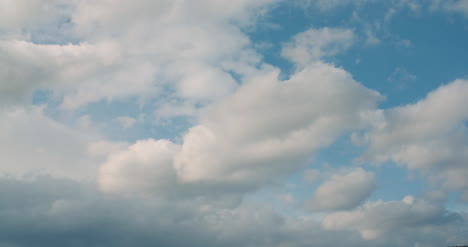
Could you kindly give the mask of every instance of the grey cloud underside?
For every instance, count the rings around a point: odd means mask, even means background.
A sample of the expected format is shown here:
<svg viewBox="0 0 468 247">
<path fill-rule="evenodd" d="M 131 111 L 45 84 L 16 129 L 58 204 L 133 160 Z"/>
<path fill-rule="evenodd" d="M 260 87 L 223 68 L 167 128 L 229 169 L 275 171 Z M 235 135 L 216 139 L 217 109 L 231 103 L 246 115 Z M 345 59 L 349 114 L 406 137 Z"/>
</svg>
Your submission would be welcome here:
<svg viewBox="0 0 468 247">
<path fill-rule="evenodd" d="M 265 205 L 258 205 L 246 203 L 234 209 L 219 209 L 207 207 L 206 202 L 188 201 L 175 204 L 170 201 L 134 196 L 126 197 L 114 196 L 96 191 L 94 185 L 79 183 L 71 180 L 57 179 L 50 177 L 37 177 L 28 181 L 2 177 L 0 181 L 0 195 L 2 199 L 0 203 L 0 246 L 16 246 L 20 247 L 37 246 L 201 246 L 328 246 L 339 242 L 344 246 L 379 246 L 383 247 L 411 245 L 415 241 L 428 246 L 443 246 L 467 240 L 468 226 L 463 215 L 447 212 L 437 207 L 418 202 L 412 206 L 406 202 L 392 202 L 369 205 L 354 217 L 352 212 L 334 221 L 335 215 L 328 216 L 323 223 L 328 230 L 323 229 L 320 222 L 312 219 L 281 216 Z M 383 238 L 363 240 L 357 232 L 339 230 L 347 224 L 352 224 L 359 229 L 383 229 L 388 232 Z M 393 220 L 387 225 L 385 216 L 388 212 Z M 403 221 L 405 226 L 402 230 L 398 227 Z"/>
</svg>

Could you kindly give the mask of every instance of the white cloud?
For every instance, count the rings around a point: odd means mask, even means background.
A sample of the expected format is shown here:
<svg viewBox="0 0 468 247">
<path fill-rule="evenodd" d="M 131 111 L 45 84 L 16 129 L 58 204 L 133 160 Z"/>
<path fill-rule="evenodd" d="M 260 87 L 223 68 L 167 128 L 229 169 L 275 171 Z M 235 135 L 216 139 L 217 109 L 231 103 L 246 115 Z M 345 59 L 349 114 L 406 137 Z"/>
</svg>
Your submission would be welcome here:
<svg viewBox="0 0 468 247">
<path fill-rule="evenodd" d="M 423 245 L 446 245 L 466 239 L 466 219 L 438 207 L 408 196 L 401 202 L 379 202 L 326 216 L 322 225 L 316 220 L 319 216 L 298 210 L 293 212 L 275 212 L 267 202 L 253 206 L 244 195 L 304 169 L 317 151 L 332 144 L 343 133 L 363 127 L 369 119 L 373 121 L 374 130 L 362 139 L 370 141 L 369 158 L 378 162 L 389 159 L 427 170 L 437 166 L 448 179 L 446 186 L 452 188 L 466 188 L 466 170 L 462 165 L 466 157 L 465 113 L 449 113 L 455 105 L 465 103 L 466 88 L 456 83 L 442 99 L 424 101 L 419 105 L 372 115 L 381 96 L 354 81 L 349 73 L 322 61 L 348 49 L 354 43 L 354 32 L 348 29 L 332 28 L 311 29 L 297 35 L 283 47 L 283 56 L 298 64 L 296 71 L 285 82 L 278 79 L 279 71 L 263 62 L 245 30 L 254 30 L 256 21 L 278 0 L 196 0 L 134 0 L 29 0 L 0 0 L 0 175 L 0 208 L 0 243 L 6 246 L 125 246 L 129 243 L 139 246 L 182 246 L 189 240 L 192 246 L 332 246 L 339 238 L 349 246 L 396 247 Z M 94 111 L 83 106 L 105 100 L 127 100 L 132 104 L 138 101 L 139 111 L 153 111 L 159 119 L 190 115 L 195 125 L 175 140 L 155 139 L 138 140 L 133 144 L 105 140 L 93 127 Z M 318 188 L 311 200 L 313 210 L 341 210 L 357 206 L 370 194 L 375 183 L 374 174 L 358 169 L 333 176 Z M 51 92 L 43 107 L 60 117 L 52 120 L 41 107 L 16 106 L 18 102 L 27 104 L 37 89 Z M 141 120 L 127 116 L 142 116 L 149 112 L 120 112 L 108 119 L 129 129 Z M 367 1 L 320 1 L 313 1 L 323 10 Z M 276 199 L 295 203 L 292 193 Z M 321 174 L 310 170 L 307 177 L 312 182 Z M 419 135 L 419 126 L 436 125 Z M 442 118 L 425 117 L 434 110 Z M 388 143 L 389 150 L 379 146 L 380 142 Z M 466 198 L 467 192 L 463 189 L 461 198 Z M 446 162 L 452 164 L 441 169 Z"/>
<path fill-rule="evenodd" d="M 61 0 L 51 0 L 47 1 L 39 0 L 0 0 L 0 30 L 3 36 L 20 38 L 18 37 L 27 37 L 23 31 L 42 29 L 44 32 L 44 26 L 53 26 L 69 13 L 69 9 L 65 7 L 67 1 Z M 70 0 L 69 3 L 75 2 L 75 0 Z"/>
<path fill-rule="evenodd" d="M 243 68 L 259 62 L 259 57 L 250 46 L 250 39 L 240 30 L 239 26 L 252 25 L 253 20 L 274 1 L 237 1 L 228 5 L 217 1 L 207 0 L 199 1 L 195 4 L 189 1 L 126 1 L 122 0 L 117 3 L 104 0 L 97 1 L 71 1 L 65 2 L 55 1 L 50 3 L 51 8 L 65 8 L 62 14 L 69 20 L 66 24 L 67 29 L 55 40 L 49 40 L 48 44 L 38 44 L 26 39 L 22 41 L 12 39 L 7 36 L 3 37 L 0 46 L 0 64 L 3 68 L 0 72 L 0 80 L 7 82 L 2 84 L 3 102 L 17 102 L 19 98 L 28 98 L 33 91 L 39 88 L 51 89 L 58 98 L 63 97 L 62 108 L 67 109 L 75 109 L 81 106 L 104 99 L 108 101 L 123 99 L 133 96 L 144 98 L 153 97 L 160 94 L 170 94 L 183 100 L 188 100 L 194 106 L 209 102 L 232 92 L 237 86 L 229 71 L 242 75 L 246 72 Z M 10 8 L 21 10 L 26 6 L 23 1 L 10 2 Z M 41 30 L 31 29 L 28 34 L 34 37 L 40 35 Z M 71 40 L 75 44 L 60 45 Z M 63 40 L 63 36 L 67 36 L 70 40 Z"/>
<path fill-rule="evenodd" d="M 212 68 L 207 66 L 203 67 L 199 66 L 183 66 L 184 73 L 186 74 L 178 84 L 178 91 L 181 97 L 181 98 L 197 100 L 201 101 L 214 99 L 218 99 L 231 93 L 238 86 L 229 73 Z"/>
<path fill-rule="evenodd" d="M 112 192 L 116 191 L 131 192 L 141 192 L 154 191 L 160 193 L 171 191 L 171 187 L 177 185 L 177 179 L 175 170 L 172 165 L 174 156 L 181 147 L 166 140 L 161 140 L 155 141 L 150 139 L 139 141 L 132 145 L 126 150 L 117 152 L 111 155 L 106 162 L 101 166 L 100 170 L 99 185 L 102 190 Z"/>
<path fill-rule="evenodd" d="M 100 137 L 89 130 L 69 127 L 50 119 L 44 115 L 42 109 L 38 107 L 34 107 L 22 108 L 19 107 L 10 109 L 0 109 L 0 143 L 0 173 L 15 176 L 21 176 L 29 174 L 48 174 L 53 176 L 80 179 L 91 180 L 95 178 L 98 166 L 108 154 L 109 149 L 103 149 L 99 152 L 93 152 L 90 148 Z"/>
<path fill-rule="evenodd" d="M 350 75 L 344 71 L 327 64 L 318 63 L 295 74 L 287 81 L 278 81 L 278 71 L 268 69 L 249 79 L 232 95 L 224 98 L 216 104 L 205 109 L 199 124 L 191 128 L 184 137 L 179 152 L 175 152 L 173 167 L 177 175 L 177 180 L 189 185 L 210 184 L 226 190 L 242 191 L 251 190 L 284 176 L 304 167 L 311 158 L 315 151 L 330 144 L 342 133 L 361 126 L 361 117 L 365 112 L 373 110 L 377 102 L 381 98 L 379 94 L 362 86 L 351 79 Z M 141 176 L 129 177 L 128 180 L 135 180 L 139 183 L 158 183 L 145 174 Z M 151 167 L 168 166 L 155 159 Z M 141 164 L 141 157 L 125 163 L 133 164 Z M 119 165 L 111 165 L 112 159 L 106 167 L 123 168 Z M 140 155 L 151 157 L 151 152 L 141 152 Z M 129 172 L 115 172 L 126 176 Z M 124 169 L 133 169 L 131 164 Z M 135 165 L 134 169 L 140 169 Z"/>
<path fill-rule="evenodd" d="M 127 90 L 119 90 L 118 85 L 118 75 L 107 79 L 116 83 L 111 86 L 105 80 L 106 78 L 97 78 L 101 70 L 106 71 L 110 69 L 117 69 L 113 65 L 117 64 L 119 60 L 119 48 L 115 43 L 109 42 L 105 42 L 93 45 L 88 44 L 72 45 L 74 44 L 62 45 L 42 45 L 24 41 L 10 40 L 6 41 L 0 41 L 0 64 L 2 68 L 0 72 L 2 102 L 14 102 L 31 94 L 35 89 L 42 88 L 55 88 L 59 90 L 64 90 L 69 87 L 74 88 L 94 86 L 93 95 L 89 94 L 77 100 L 76 95 L 80 95 L 85 89 L 80 89 L 75 95 L 65 99 L 65 104 L 71 105 L 72 101 L 76 103 L 81 102 L 88 102 L 98 94 L 109 93 L 106 95 L 119 94 L 126 94 Z M 121 70 L 125 71 L 129 69 L 132 73 L 136 72 L 131 68 Z"/>
<path fill-rule="evenodd" d="M 288 81 L 278 82 L 277 72 L 273 71 L 250 79 L 233 95 L 224 99 L 218 104 L 208 109 L 202 118 L 200 125 L 194 127 L 185 135 L 182 150 L 176 160 L 176 169 L 182 179 L 188 181 L 243 181 L 243 183 L 254 183 L 284 174 L 303 166 L 313 152 L 328 145 L 340 134 L 347 130 L 360 127 L 360 114 L 374 107 L 380 97 L 376 92 L 368 90 L 352 80 L 347 72 L 325 64 L 317 64 L 294 74 Z"/>
<path fill-rule="evenodd" d="M 298 34 L 293 37 L 292 41 L 284 45 L 282 51 L 282 55 L 300 66 L 303 66 L 313 62 L 316 62 L 323 58 L 327 58 L 335 55 L 347 49 L 352 45 L 354 37 L 353 33 L 350 29 L 332 28 L 323 28 L 319 29 L 310 29 L 304 32 Z"/>
<path fill-rule="evenodd" d="M 369 146 L 364 158 L 373 162 L 380 163 L 391 160 L 399 164 L 405 165 L 412 169 L 419 169 L 424 172 L 434 172 L 438 177 L 445 178 L 446 187 L 453 189 L 468 189 L 468 183 L 462 178 L 468 174 L 468 170 L 465 165 L 468 160 L 468 148 L 466 127 L 464 123 L 468 118 L 468 109 L 462 106 L 467 105 L 468 81 L 464 80 L 457 80 L 433 91 L 425 98 L 414 104 L 397 107 L 384 112 L 379 124 L 367 135 Z"/>
<path fill-rule="evenodd" d="M 319 186 L 315 191 L 312 197 L 306 203 L 306 208 L 313 210 L 340 210 L 353 208 L 363 202 L 372 192 L 376 186 L 376 181 L 375 176 L 372 172 L 367 172 L 362 169 L 356 169 L 344 174 L 338 174 L 331 176 L 329 180 Z"/>
</svg>

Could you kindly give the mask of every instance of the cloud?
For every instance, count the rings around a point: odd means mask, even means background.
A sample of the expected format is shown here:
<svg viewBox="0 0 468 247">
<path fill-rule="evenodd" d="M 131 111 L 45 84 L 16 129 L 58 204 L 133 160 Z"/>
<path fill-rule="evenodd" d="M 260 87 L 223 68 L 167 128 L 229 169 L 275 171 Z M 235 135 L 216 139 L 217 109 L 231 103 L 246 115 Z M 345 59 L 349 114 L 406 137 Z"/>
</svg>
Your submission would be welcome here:
<svg viewBox="0 0 468 247">
<path fill-rule="evenodd" d="M 136 119 L 131 117 L 125 116 L 120 116 L 122 117 L 117 117 L 117 121 L 119 121 L 119 122 L 124 129 L 130 128 L 134 126 L 138 121 L 140 119 Z"/>
<path fill-rule="evenodd" d="M 245 202 L 237 207 L 229 209 L 215 207 L 207 200 L 192 200 L 185 202 L 177 202 L 133 195 L 116 195 L 102 194 L 91 184 L 45 176 L 35 177 L 28 180 L 18 180 L 1 176 L 0 181 L 0 214 L 2 218 L 0 225 L 0 239 L 2 245 L 24 247 L 41 245 L 54 246 L 123 246 L 136 245 L 145 247 L 154 245 L 175 246 L 185 245 L 189 239 L 192 246 L 275 246 L 329 246 L 337 243 L 337 239 L 350 247 L 399 247 L 419 245 L 428 246 L 447 246 L 465 242 L 468 230 L 466 220 L 460 215 L 451 213 L 440 208 L 415 199 L 399 201 L 369 203 L 356 210 L 337 213 L 326 216 L 322 223 L 313 217 L 303 216 L 281 215 L 265 204 L 256 204 Z M 369 230 L 387 233 L 380 238 L 363 240 L 355 231 L 365 232 Z M 370 237 L 376 235 L 364 235 Z"/>
<path fill-rule="evenodd" d="M 317 64 L 292 75 L 289 80 L 281 82 L 277 79 L 278 71 L 272 71 L 248 80 L 237 92 L 207 109 L 199 125 L 192 128 L 184 137 L 184 143 L 175 163 L 178 174 L 184 181 L 242 181 L 242 183 L 255 183 L 293 171 L 305 164 L 313 152 L 328 145 L 343 132 L 360 126 L 360 114 L 374 108 L 381 95 L 367 89 L 352 80 L 347 72 L 325 64 Z"/>
<path fill-rule="evenodd" d="M 98 166 L 105 158 L 109 152 L 116 149 L 109 147 L 109 143 L 107 148 L 101 148 L 99 153 L 94 151 L 100 137 L 90 129 L 84 129 L 77 127 L 70 127 L 49 118 L 43 113 L 43 109 L 39 107 L 16 107 L 6 109 L 2 108 L 0 111 L 0 127 L 2 131 L 0 135 L 0 165 L 0 173 L 15 176 L 23 176 L 29 174 L 49 174 L 53 176 L 87 180 L 95 178 Z"/>
<path fill-rule="evenodd" d="M 363 204 L 376 185 L 375 174 L 360 169 L 348 170 L 333 175 L 318 188 L 308 202 L 310 209 L 335 213 L 277 209 L 283 198 L 292 201 L 295 191 L 268 201 L 259 200 L 261 190 L 282 187 L 282 183 L 308 166 L 316 153 L 351 131 L 372 128 L 362 139 L 368 141 L 369 149 L 364 158 L 376 163 L 392 160 L 415 169 L 440 173 L 438 178 L 444 178 L 444 189 L 460 191 L 460 199 L 467 198 L 466 171 L 463 165 L 466 159 L 465 111 L 452 109 L 458 105 L 464 105 L 465 82 L 461 80 L 438 90 L 419 103 L 389 110 L 375 110 L 383 96 L 355 81 L 347 71 L 324 62 L 353 46 L 355 30 L 338 28 L 318 28 L 299 33 L 282 46 L 282 55 L 297 65 L 289 80 L 279 80 L 280 69 L 267 64 L 249 35 L 256 26 L 280 0 L 238 1 L 202 0 L 135 0 L 56 0 L 48 1 L 0 0 L 0 84 L 0 234 L 0 246 L 185 246 L 269 246 L 332 246 L 338 239 L 348 246 L 387 247 L 453 245 L 467 240 L 467 216 L 410 196 L 399 202 L 372 202 Z M 146 138 L 129 143 L 116 141 L 124 136 L 97 128 L 119 123 L 119 131 L 134 131 Z M 313 1 L 323 11 L 350 4 L 360 4 L 368 1 Z M 174 125 L 161 130 L 150 113 L 155 113 L 157 121 L 173 120 Z M 309 169 L 305 177 L 313 183 L 321 173 Z M 193 125 L 180 134 L 174 126 Z M 32 106 L 37 96 L 43 97 L 40 106 Z M 113 101 L 125 102 L 116 109 Z M 100 126 L 94 119 L 104 119 Z"/>
<path fill-rule="evenodd" d="M 35 44 L 27 41 L 9 40 L 0 42 L 0 43 L 0 64 L 3 68 L 0 72 L 0 79 L 5 82 L 0 85 L 2 99 L 0 103 L 14 103 L 31 95 L 34 90 L 53 88 L 59 91 L 70 89 L 72 94 L 64 99 L 64 105 L 68 107 L 82 104 L 94 100 L 100 96 L 120 95 L 138 91 L 143 93 L 135 82 L 133 89 L 122 89 L 117 86 L 125 81 L 121 80 L 140 71 L 140 77 L 144 77 L 144 67 L 136 69 L 131 67 L 125 68 L 120 67 L 121 71 L 109 76 L 105 75 L 101 77 L 101 71 L 117 70 L 119 61 L 119 48 L 115 43 L 107 42 L 96 44 L 63 45 L 43 44 Z M 90 89 L 91 84 L 93 88 L 92 92 L 83 93 Z M 108 81 L 112 81 L 112 85 Z"/>
<path fill-rule="evenodd" d="M 468 1 L 466 0 L 449 0 L 445 1 L 437 0 L 432 0 L 431 5 L 431 9 L 434 10 L 441 10 L 449 12 L 460 13 L 468 17 Z"/>
<path fill-rule="evenodd" d="M 320 29 L 310 29 L 304 32 L 298 34 L 293 37 L 292 41 L 285 44 L 282 49 L 282 56 L 292 61 L 298 65 L 303 66 L 313 62 L 316 62 L 324 58 L 328 58 L 337 54 L 347 49 L 352 45 L 354 37 L 353 33 L 350 29 L 330 28 L 325 27 Z"/>
<path fill-rule="evenodd" d="M 450 11 L 456 12 L 460 12 L 464 14 L 464 15 L 468 17 L 468 1 L 466 0 L 460 0 L 456 1 L 453 1 L 449 3 L 447 3 L 446 8 L 447 9 Z"/>
<path fill-rule="evenodd" d="M 17 103 L 18 99 L 27 101 L 35 90 L 44 88 L 53 91 L 53 95 L 61 100 L 63 109 L 76 109 L 91 103 L 103 100 L 110 101 L 138 97 L 144 99 L 165 95 L 185 101 L 193 107 L 208 103 L 232 92 L 237 85 L 230 72 L 244 76 L 250 65 L 259 63 L 260 57 L 250 46 L 250 39 L 240 30 L 240 26 L 251 26 L 259 11 L 271 5 L 272 1 L 239 1 L 227 7 L 217 1 L 207 0 L 199 1 L 195 4 L 183 1 L 119 1 L 118 4 L 101 1 L 54 1 L 49 4 L 54 8 L 66 8 L 64 20 L 53 23 L 61 28 L 56 40 L 49 40 L 45 43 L 38 43 L 34 40 L 18 40 L 5 35 L 0 44 L 0 64 L 3 68 L 0 72 L 0 80 L 9 82 L 2 85 L 2 103 Z M 40 29 L 28 29 L 28 34 L 35 38 L 43 31 Z M 23 11 L 23 0 L 12 3 L 13 8 Z"/>
<path fill-rule="evenodd" d="M 322 11 L 329 11 L 341 7 L 354 4 L 357 5 L 361 5 L 374 0 L 300 0 L 301 3 L 307 5 L 312 5 L 319 8 Z"/>
<path fill-rule="evenodd" d="M 361 203 L 372 193 L 376 186 L 376 182 L 375 175 L 362 169 L 356 169 L 344 174 L 338 174 L 331 176 L 331 178 L 317 188 L 311 198 L 306 201 L 306 208 L 312 210 L 338 210 L 349 209 L 359 205 Z"/>
<path fill-rule="evenodd" d="M 178 152 L 179 146 L 167 140 L 142 140 L 132 145 L 126 150 L 118 152 L 110 156 L 106 163 L 101 166 L 99 185 L 105 191 L 118 191 L 120 190 L 133 192 L 154 190 L 161 192 L 170 190 L 177 182 L 175 170 L 172 165 L 174 155 Z"/>
<path fill-rule="evenodd" d="M 165 140 L 150 140 L 137 143 L 124 153 L 112 155 L 101 171 L 100 181 L 112 181 L 112 188 L 121 188 L 124 192 L 127 186 L 144 186 L 143 190 L 152 189 L 156 193 L 164 193 L 159 187 L 183 188 L 192 187 L 195 194 L 206 194 L 202 189 L 209 185 L 210 190 L 224 189 L 226 194 L 232 192 L 243 193 L 272 182 L 304 167 L 311 158 L 314 152 L 332 143 L 341 133 L 361 127 L 361 116 L 368 111 L 372 111 L 381 96 L 374 91 L 365 88 L 351 79 L 345 71 L 326 64 L 316 64 L 294 74 L 288 81 L 278 81 L 278 74 L 276 70 L 268 69 L 245 82 L 236 92 L 204 110 L 199 124 L 189 129 L 180 145 L 173 144 Z M 159 145 L 163 143 L 173 147 L 169 153 Z M 156 154 L 166 158 L 160 161 Z M 171 184 L 165 186 L 159 182 Z"/>
<path fill-rule="evenodd" d="M 0 3 L 1 8 L 0 11 L 0 31 L 2 31 L 2 36 L 13 38 L 26 37 L 24 31 L 38 30 L 38 29 L 44 32 L 47 28 L 43 26 L 55 26 L 56 23 L 61 21 L 70 11 L 66 6 L 67 1 L 61 0 L 52 0 L 48 1 L 34 0 L 1 0 Z M 68 2 L 74 2 L 74 0 Z"/>
<path fill-rule="evenodd" d="M 398 236 L 402 240 L 409 237 L 414 237 L 423 234 L 437 236 L 441 234 L 454 234 L 451 236 L 459 236 L 455 231 L 466 231 L 467 227 L 465 223 L 457 226 L 458 222 L 463 222 L 463 216 L 448 212 L 439 206 L 431 204 L 423 200 L 416 200 L 410 196 L 406 196 L 402 201 L 392 201 L 384 202 L 380 201 L 368 203 L 352 211 L 337 212 L 327 215 L 323 220 L 322 224 L 325 229 L 335 230 L 342 229 L 346 229 L 358 231 L 363 239 L 367 240 L 371 240 L 383 237 L 385 239 L 390 236 Z M 432 240 L 433 236 L 426 239 L 416 237 L 421 244 L 425 242 L 430 246 L 434 246 Z M 452 239 L 453 243 L 466 241 L 466 236 L 459 239 Z"/>
<path fill-rule="evenodd" d="M 446 188 L 467 190 L 468 185 L 463 178 L 468 172 L 465 165 L 468 160 L 467 130 L 464 124 L 468 117 L 468 110 L 462 106 L 468 104 L 466 96 L 468 92 L 468 80 L 457 80 L 449 84 L 440 87 L 427 95 L 427 97 L 414 104 L 397 107 L 377 114 L 381 116 L 379 122 L 367 136 L 369 143 L 369 147 L 363 159 L 377 163 L 381 163 L 390 160 L 413 169 L 417 169 L 430 174 L 434 172 L 437 177 L 444 178 Z"/>
<path fill-rule="evenodd" d="M 416 79 L 416 76 L 412 74 L 405 69 L 403 68 L 397 67 L 387 79 L 389 81 L 399 81 L 401 82 L 412 81 Z"/>
</svg>

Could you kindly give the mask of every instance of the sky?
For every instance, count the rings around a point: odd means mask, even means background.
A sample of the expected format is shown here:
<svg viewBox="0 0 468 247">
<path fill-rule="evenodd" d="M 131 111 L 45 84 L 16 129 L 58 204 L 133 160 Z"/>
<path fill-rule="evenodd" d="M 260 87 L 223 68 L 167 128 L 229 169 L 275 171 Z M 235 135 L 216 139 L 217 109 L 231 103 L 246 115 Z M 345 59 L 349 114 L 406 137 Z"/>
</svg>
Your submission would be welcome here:
<svg viewBox="0 0 468 247">
<path fill-rule="evenodd" d="M 0 0 L 0 247 L 61 246 L 116 247 L 120 246 L 289 247 L 321 246 L 374 247 L 428 247 L 468 245 L 468 0 L 56 0 Z"/>
</svg>

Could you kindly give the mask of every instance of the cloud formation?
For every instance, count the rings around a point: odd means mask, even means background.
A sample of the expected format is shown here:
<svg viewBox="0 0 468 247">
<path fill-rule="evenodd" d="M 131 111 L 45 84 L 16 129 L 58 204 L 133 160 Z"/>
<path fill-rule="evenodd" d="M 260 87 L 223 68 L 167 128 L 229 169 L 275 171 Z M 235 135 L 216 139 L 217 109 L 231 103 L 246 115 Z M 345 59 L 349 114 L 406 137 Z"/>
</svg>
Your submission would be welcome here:
<svg viewBox="0 0 468 247">
<path fill-rule="evenodd" d="M 282 50 L 282 55 L 295 63 L 301 67 L 308 64 L 319 61 L 324 58 L 329 58 L 349 48 L 353 44 L 354 35 L 352 31 L 348 29 L 334 28 L 323 28 L 321 29 L 310 29 L 294 36 L 291 42 L 287 43 Z"/>
<path fill-rule="evenodd" d="M 295 247 L 336 245 L 338 239 L 346 246 L 388 247 L 457 245 L 468 241 L 468 219 L 463 200 L 468 201 L 466 111 L 467 80 L 459 79 L 435 89 L 417 103 L 378 109 L 387 92 L 355 75 L 357 63 L 343 65 L 335 57 L 356 61 L 354 56 L 369 53 L 369 47 L 359 42 L 386 28 L 383 23 L 354 25 L 361 7 L 380 4 L 371 0 L 346 1 L 222 0 L 50 0 L 0 0 L 0 246 L 28 247 L 33 246 L 235 246 Z M 388 169 L 367 164 L 402 167 L 422 175 L 424 191 L 418 196 L 405 196 L 402 201 L 391 200 L 378 191 L 379 182 Z M 385 20 L 388 24 L 398 16 L 397 10 L 428 5 L 415 0 L 394 0 L 380 6 L 393 9 Z M 433 8 L 450 12 L 463 12 L 464 1 L 434 1 Z M 349 24 L 314 20 L 351 8 Z M 288 24 L 287 11 L 295 11 L 293 19 L 309 11 L 318 14 L 311 23 Z M 355 158 L 360 156 L 363 166 L 350 168 Z M 378 36 L 379 45 L 385 45 L 389 36 Z M 309 4 L 307 9 L 297 10 L 297 3 Z M 323 177 L 321 169 L 336 171 Z M 461 202 L 452 203 L 445 197 L 455 197 Z M 415 82 L 420 74 L 409 77 Z M 396 72 L 407 71 L 403 65 Z M 419 44 L 413 41 L 409 49 Z"/>
<path fill-rule="evenodd" d="M 364 157 L 376 163 L 380 163 L 391 160 L 401 165 L 407 166 L 411 169 L 417 169 L 441 179 L 446 189 L 452 189 L 461 190 L 465 194 L 468 187 L 465 177 L 468 171 L 466 164 L 468 157 L 467 133 L 465 123 L 468 118 L 468 110 L 464 107 L 459 107 L 468 103 L 465 96 L 468 92 L 468 80 L 457 80 L 435 90 L 417 103 L 394 108 L 386 111 L 380 111 L 376 113 L 375 127 L 366 137 L 369 142 L 369 147 Z"/>
<path fill-rule="evenodd" d="M 331 176 L 331 178 L 322 184 L 315 190 L 313 195 L 306 203 L 306 208 L 319 211 L 324 210 L 343 210 L 352 208 L 358 205 L 366 199 L 376 187 L 375 175 L 371 172 L 367 172 L 362 169 L 356 169 L 344 174 L 338 174 Z"/>
<path fill-rule="evenodd" d="M 342 133 L 361 126 L 361 116 L 373 109 L 380 98 L 379 94 L 363 87 L 351 79 L 346 72 L 326 64 L 315 64 L 294 75 L 287 81 L 278 81 L 278 71 L 268 70 L 246 81 L 233 95 L 206 109 L 199 125 L 190 128 L 183 138 L 183 143 L 179 146 L 160 139 L 154 143 L 165 143 L 164 146 L 156 145 L 151 149 L 149 143 L 138 143 L 131 147 L 132 153 L 138 153 L 139 157 L 133 155 L 129 157 L 128 166 L 120 166 L 120 159 L 112 157 L 104 167 L 114 170 L 111 174 L 101 170 L 101 180 L 106 181 L 118 174 L 139 183 L 146 180 L 157 188 L 159 181 L 152 176 L 147 176 L 149 169 L 159 173 L 169 168 L 163 177 L 169 178 L 177 174 L 177 181 L 184 183 L 205 183 L 230 187 L 238 187 L 242 190 L 250 190 L 294 172 L 304 167 L 311 158 L 314 152 L 330 144 Z M 172 157 L 161 160 L 149 158 L 160 152 L 167 153 L 165 145 L 172 145 L 171 150 L 181 149 L 172 153 Z M 136 172 L 141 169 L 141 176 L 133 176 L 132 168 Z"/>
</svg>

